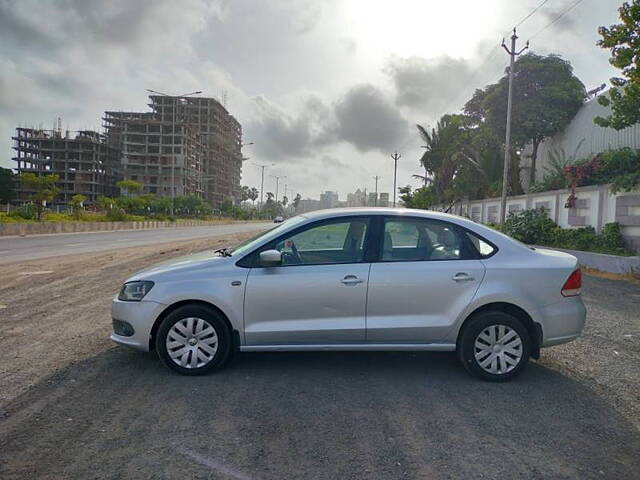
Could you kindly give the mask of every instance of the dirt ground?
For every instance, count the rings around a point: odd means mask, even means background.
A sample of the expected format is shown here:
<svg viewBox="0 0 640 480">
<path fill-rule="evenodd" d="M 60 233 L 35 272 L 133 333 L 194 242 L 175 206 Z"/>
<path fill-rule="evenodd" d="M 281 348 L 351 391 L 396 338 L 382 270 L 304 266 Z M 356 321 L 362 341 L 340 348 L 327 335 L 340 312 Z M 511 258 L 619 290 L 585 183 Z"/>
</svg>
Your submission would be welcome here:
<svg viewBox="0 0 640 480">
<path fill-rule="evenodd" d="M 640 286 L 628 282 L 585 276 L 583 295 L 588 310 L 587 329 L 578 341 L 542 351 L 543 357 L 513 382 L 497 385 L 474 380 L 458 365 L 454 355 L 428 352 L 293 353 L 241 354 L 222 372 L 197 378 L 177 376 L 161 366 L 154 355 L 130 351 L 111 343 L 110 299 L 129 275 L 151 264 L 174 257 L 240 241 L 247 233 L 160 245 L 62 257 L 0 266 L 0 478 L 328 478 L 637 478 L 640 465 Z"/>
<path fill-rule="evenodd" d="M 136 247 L 114 251 L 64 256 L 0 266 L 0 386 L 0 407 L 39 381 L 71 363 L 88 358 L 114 346 L 108 338 L 111 332 L 110 313 L 110 299 L 115 295 L 126 278 L 147 266 L 178 256 L 237 243 L 253 234 L 237 234 L 144 247 Z"/>
</svg>

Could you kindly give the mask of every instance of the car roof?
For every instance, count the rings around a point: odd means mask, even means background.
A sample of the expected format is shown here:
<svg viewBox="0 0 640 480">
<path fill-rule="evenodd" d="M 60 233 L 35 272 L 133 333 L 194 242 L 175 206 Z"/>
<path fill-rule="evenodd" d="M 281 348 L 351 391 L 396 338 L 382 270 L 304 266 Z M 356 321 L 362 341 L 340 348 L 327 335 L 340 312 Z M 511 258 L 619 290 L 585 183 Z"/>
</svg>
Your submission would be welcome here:
<svg viewBox="0 0 640 480">
<path fill-rule="evenodd" d="M 462 217 L 446 213 L 428 210 L 417 209 L 399 208 L 373 207 L 351 207 L 349 208 L 336 208 L 319 210 L 303 213 L 302 216 L 313 220 L 343 216 L 368 215 L 408 216 L 414 216 L 452 221 L 457 221 L 461 220 L 467 222 L 471 221 Z"/>
</svg>

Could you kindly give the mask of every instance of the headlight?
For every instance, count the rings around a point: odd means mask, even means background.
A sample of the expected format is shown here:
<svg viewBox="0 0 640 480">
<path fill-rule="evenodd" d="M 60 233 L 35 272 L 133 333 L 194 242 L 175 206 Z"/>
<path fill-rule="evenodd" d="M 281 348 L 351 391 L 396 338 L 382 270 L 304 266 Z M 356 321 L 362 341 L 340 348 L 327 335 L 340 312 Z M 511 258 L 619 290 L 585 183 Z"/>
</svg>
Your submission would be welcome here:
<svg viewBox="0 0 640 480">
<path fill-rule="evenodd" d="M 141 301 L 144 297 L 151 289 L 154 285 L 154 282 L 150 281 L 135 281 L 131 282 L 125 283 L 122 287 L 118 296 L 118 299 L 122 301 Z"/>
</svg>

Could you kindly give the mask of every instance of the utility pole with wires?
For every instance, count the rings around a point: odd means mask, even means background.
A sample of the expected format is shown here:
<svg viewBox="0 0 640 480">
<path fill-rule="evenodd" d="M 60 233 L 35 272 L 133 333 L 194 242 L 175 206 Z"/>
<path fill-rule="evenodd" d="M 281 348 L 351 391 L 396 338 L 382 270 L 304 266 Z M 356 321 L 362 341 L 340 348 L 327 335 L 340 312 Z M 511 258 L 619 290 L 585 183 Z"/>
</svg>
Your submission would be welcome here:
<svg viewBox="0 0 640 480">
<path fill-rule="evenodd" d="M 252 164 L 261 168 L 261 183 L 260 196 L 259 211 L 262 211 L 263 205 L 263 201 L 264 181 L 264 171 L 266 167 L 274 166 L 275 164 L 276 163 L 266 164 L 258 164 L 254 163 Z"/>
<path fill-rule="evenodd" d="M 272 175 L 272 177 L 276 179 L 276 184 L 275 201 L 276 205 L 278 200 L 278 195 L 279 181 L 281 178 L 286 180 L 287 176 L 276 176 Z"/>
<path fill-rule="evenodd" d="M 512 108 L 513 84 L 515 57 L 523 53 L 529 46 L 529 42 L 520 50 L 516 52 L 516 41 L 518 37 L 516 34 L 516 28 L 514 28 L 511 38 L 511 50 L 507 47 L 503 38 L 502 46 L 509 55 L 510 59 L 508 93 L 507 114 L 506 125 L 505 148 L 502 189 L 501 202 L 500 223 L 504 225 L 506 214 L 506 204 L 508 185 L 508 177 L 511 159 L 511 122 Z"/>
<path fill-rule="evenodd" d="M 375 204 L 374 204 L 377 208 L 378 198 L 378 180 L 381 178 L 377 175 L 373 177 L 375 181 Z"/>
<path fill-rule="evenodd" d="M 401 157 L 401 155 L 397 153 L 397 150 L 395 153 L 391 155 L 391 157 L 394 161 L 394 173 L 393 194 L 393 203 L 394 209 L 396 206 L 396 190 L 397 190 L 396 186 L 397 180 L 397 163 L 398 161 Z"/>
</svg>

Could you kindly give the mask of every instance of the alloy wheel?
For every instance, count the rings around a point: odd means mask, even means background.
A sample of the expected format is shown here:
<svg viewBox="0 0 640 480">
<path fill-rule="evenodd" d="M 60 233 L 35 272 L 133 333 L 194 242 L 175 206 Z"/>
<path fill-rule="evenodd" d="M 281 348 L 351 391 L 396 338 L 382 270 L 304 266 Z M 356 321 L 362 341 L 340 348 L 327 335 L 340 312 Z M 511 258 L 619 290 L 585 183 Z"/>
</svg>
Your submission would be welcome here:
<svg viewBox="0 0 640 480">
<path fill-rule="evenodd" d="M 522 340 L 518 333 L 510 327 L 505 325 L 500 324 L 498 325 L 491 325 L 482 330 L 477 336 L 474 343 L 474 355 L 477 362 L 480 367 L 487 372 L 493 374 L 504 374 L 510 372 L 518 365 L 522 358 L 523 352 L 523 345 Z"/>
<path fill-rule="evenodd" d="M 167 352 L 172 361 L 181 367 L 189 369 L 199 368 L 208 364 L 214 357 L 218 349 L 218 336 L 214 327 L 206 320 L 196 317 L 188 317 L 180 320 L 173 325 L 169 331 L 166 338 L 166 346 Z"/>
</svg>

